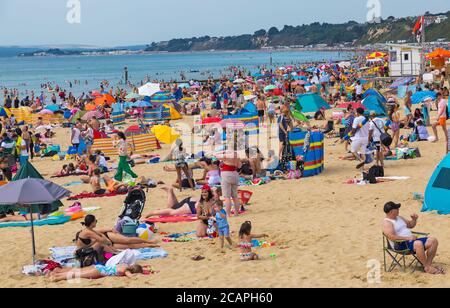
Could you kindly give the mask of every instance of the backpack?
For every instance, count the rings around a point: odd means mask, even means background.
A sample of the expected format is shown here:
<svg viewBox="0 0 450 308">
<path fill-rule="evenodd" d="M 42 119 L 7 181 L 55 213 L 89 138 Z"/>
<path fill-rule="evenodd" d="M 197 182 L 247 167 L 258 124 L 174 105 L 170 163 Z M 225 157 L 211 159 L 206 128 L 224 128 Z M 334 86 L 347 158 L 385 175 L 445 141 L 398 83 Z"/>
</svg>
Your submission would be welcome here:
<svg viewBox="0 0 450 308">
<path fill-rule="evenodd" d="M 380 166 L 373 166 L 369 169 L 369 173 L 371 173 L 376 177 L 384 177 L 385 173 L 384 172 L 384 168 Z"/>
<path fill-rule="evenodd" d="M 80 262 L 80 267 L 82 268 L 92 266 L 97 264 L 101 262 L 100 261 L 99 255 L 95 249 L 91 248 L 81 248 L 76 251 L 75 254 L 76 259 Z"/>
</svg>

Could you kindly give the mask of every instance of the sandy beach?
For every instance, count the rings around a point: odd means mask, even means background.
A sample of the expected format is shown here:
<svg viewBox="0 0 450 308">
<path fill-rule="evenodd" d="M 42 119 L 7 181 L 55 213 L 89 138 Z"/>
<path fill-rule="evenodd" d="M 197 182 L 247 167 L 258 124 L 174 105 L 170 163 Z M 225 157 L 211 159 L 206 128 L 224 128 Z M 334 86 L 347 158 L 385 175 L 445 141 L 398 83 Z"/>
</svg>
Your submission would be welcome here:
<svg viewBox="0 0 450 308">
<path fill-rule="evenodd" d="M 162 243 L 162 247 L 170 254 L 167 258 L 140 262 L 144 265 L 150 265 L 159 273 L 132 278 L 107 278 L 93 281 L 85 280 L 76 285 L 65 282 L 50 283 L 42 277 L 28 277 L 20 273 L 23 266 L 31 263 L 31 241 L 29 228 L 12 228 L 0 229 L 0 257 L 3 265 L 0 269 L 0 286 L 5 287 L 147 287 L 152 288 L 169 287 L 173 288 L 244 287 L 449 287 L 450 283 L 446 276 L 431 276 L 418 271 L 412 274 L 399 272 L 384 273 L 381 229 L 380 225 L 384 215 L 382 208 L 385 203 L 391 200 L 402 203 L 402 217 L 408 217 L 413 213 L 420 213 L 421 204 L 413 199 L 413 192 L 423 192 L 432 173 L 443 156 L 442 141 L 436 144 L 425 142 L 412 144 L 419 147 L 423 158 L 386 162 L 386 176 L 409 176 L 409 180 L 362 186 L 345 184 L 343 182 L 358 175 L 358 171 L 353 168 L 356 163 L 338 160 L 343 152 L 342 145 L 334 145 L 334 139 L 326 139 L 325 151 L 326 155 L 325 172 L 319 176 L 297 180 L 286 180 L 274 181 L 266 185 L 247 188 L 254 193 L 247 213 L 240 218 L 229 218 L 233 241 L 237 239 L 237 232 L 241 223 L 248 220 L 252 221 L 254 232 L 267 233 L 276 246 L 256 249 L 262 260 L 254 262 L 240 262 L 238 250 L 221 253 L 217 241 L 205 239 L 184 243 Z M 37 254 L 40 259 L 49 257 L 49 248 L 55 246 L 70 246 L 77 231 L 81 230 L 80 221 L 73 221 L 64 225 L 36 227 Z M 440 245 L 436 262 L 448 270 L 450 262 L 450 236 L 446 231 L 450 217 L 427 213 L 420 215 L 418 230 L 430 233 L 439 239 Z M 102 208 L 95 212 L 100 227 L 112 227 L 117 219 L 124 197 L 119 197 L 82 200 L 83 207 L 98 206 Z M 170 183 L 174 181 L 174 174 L 163 172 L 163 164 L 150 165 L 138 165 L 134 170 L 140 175 Z M 145 211 L 166 207 L 166 197 L 162 189 L 149 189 Z M 159 232 L 175 233 L 194 231 L 197 223 L 179 223 L 175 224 L 157 224 Z M 47 178 L 65 163 L 38 159 L 32 163 Z M 367 282 L 368 262 L 380 262 L 381 284 L 371 284 Z M 57 129 L 53 143 L 66 147 L 69 133 L 68 129 Z M 78 193 L 89 189 L 88 184 L 70 187 L 71 192 Z M 54 180 L 60 185 L 76 180 L 76 176 Z M 191 196 L 192 192 L 188 190 L 176 194 L 180 198 Z M 207 259 L 197 262 L 190 259 L 195 255 L 203 255 Z M 167 152 L 168 147 L 164 145 L 162 150 L 154 153 L 162 154 Z M 64 201 L 65 208 L 73 203 Z"/>
</svg>

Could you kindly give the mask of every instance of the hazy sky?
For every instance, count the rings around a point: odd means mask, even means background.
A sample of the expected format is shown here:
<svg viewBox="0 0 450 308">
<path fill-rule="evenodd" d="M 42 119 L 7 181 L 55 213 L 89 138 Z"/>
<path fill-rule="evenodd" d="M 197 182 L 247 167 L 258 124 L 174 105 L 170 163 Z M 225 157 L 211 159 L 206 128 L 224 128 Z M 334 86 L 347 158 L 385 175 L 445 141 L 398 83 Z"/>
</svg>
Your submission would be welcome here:
<svg viewBox="0 0 450 308">
<path fill-rule="evenodd" d="M 352 20 L 365 23 L 368 11 L 367 4 L 376 0 L 211 0 L 4 0 L 0 0 L 0 45 L 80 44 L 103 46 L 113 46 L 137 44 L 148 44 L 154 41 L 205 35 L 220 36 L 252 33 L 259 29 L 267 29 L 273 25 L 281 29 L 285 25 L 300 25 L 318 21 L 336 23 Z M 426 10 L 435 13 L 450 11 L 450 0 L 378 0 L 381 3 L 381 13 L 384 18 L 392 15 L 398 17 L 423 14 Z M 81 24 L 70 24 L 67 20 L 68 9 L 67 5 L 69 1 L 79 1 L 81 5 Z"/>
</svg>

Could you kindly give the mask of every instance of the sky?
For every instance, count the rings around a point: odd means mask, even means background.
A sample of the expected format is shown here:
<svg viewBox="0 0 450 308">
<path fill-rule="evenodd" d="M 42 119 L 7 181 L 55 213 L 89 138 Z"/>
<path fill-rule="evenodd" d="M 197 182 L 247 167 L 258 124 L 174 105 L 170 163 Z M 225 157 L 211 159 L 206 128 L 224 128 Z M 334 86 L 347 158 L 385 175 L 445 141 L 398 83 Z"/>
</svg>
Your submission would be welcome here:
<svg viewBox="0 0 450 308">
<path fill-rule="evenodd" d="M 384 19 L 390 16 L 400 17 L 420 15 L 427 11 L 433 13 L 446 12 L 450 10 L 449 0 L 335 0 L 161 0 L 0 0 L 0 46 L 18 45 L 22 46 L 75 44 L 105 47 L 148 44 L 178 38 L 186 38 L 196 36 L 222 36 L 244 34 L 251 34 L 260 29 L 268 30 L 272 25 L 281 29 L 285 24 L 293 26 L 315 22 L 342 23 L 351 20 L 365 23 L 369 10 L 368 5 L 374 2 Z M 80 3 L 79 15 L 73 5 Z M 76 12 L 69 15 L 70 24 L 67 17 L 69 12 Z"/>
</svg>

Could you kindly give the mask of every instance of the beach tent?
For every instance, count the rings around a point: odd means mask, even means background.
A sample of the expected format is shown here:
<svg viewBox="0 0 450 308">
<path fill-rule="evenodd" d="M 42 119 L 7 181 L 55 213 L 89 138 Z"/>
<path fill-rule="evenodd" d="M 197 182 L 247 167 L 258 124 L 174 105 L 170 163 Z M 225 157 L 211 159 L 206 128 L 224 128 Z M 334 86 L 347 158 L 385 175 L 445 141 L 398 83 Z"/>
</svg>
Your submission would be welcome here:
<svg viewBox="0 0 450 308">
<path fill-rule="evenodd" d="M 245 103 L 244 110 L 245 108 L 244 113 L 258 113 L 258 112 L 257 108 L 255 104 L 251 102 L 248 102 L 246 105 Z"/>
<path fill-rule="evenodd" d="M 289 133 L 289 142 L 293 149 L 295 156 L 304 156 L 304 170 L 303 177 L 309 177 L 318 175 L 324 171 L 324 137 L 323 133 L 319 132 L 313 132 L 310 134 L 309 147 L 308 144 L 305 148 L 305 139 L 307 135 L 307 132 L 299 131 L 295 130 L 295 131 Z"/>
<path fill-rule="evenodd" d="M 450 154 L 448 154 L 437 167 L 432 176 L 427 186 L 425 193 L 424 202 L 422 212 L 436 211 L 440 214 L 446 215 L 450 214 Z"/>
<path fill-rule="evenodd" d="M 147 83 L 139 88 L 138 91 L 139 95 L 142 96 L 150 96 L 150 97 L 157 93 L 161 91 L 159 83 Z"/>
<path fill-rule="evenodd" d="M 331 109 L 330 105 L 320 96 L 316 94 L 298 94 L 297 97 L 298 102 L 301 107 L 301 112 L 303 113 L 307 113 L 316 112 L 319 110 L 323 107 L 327 109 Z"/>
<path fill-rule="evenodd" d="M 164 108 L 168 108 L 170 113 L 170 119 L 173 120 L 177 120 L 182 119 L 182 116 L 179 111 L 175 108 L 174 104 L 177 104 L 175 103 L 173 104 L 164 104 L 163 106 Z"/>
<path fill-rule="evenodd" d="M 161 148 L 159 143 L 154 134 L 150 133 L 148 134 L 143 134 L 136 136 L 132 136 L 127 139 L 127 143 L 130 144 L 129 150 L 136 154 L 145 154 Z M 107 156 L 118 156 L 118 150 L 113 146 L 114 139 L 110 138 L 103 138 L 101 139 L 95 139 L 92 148 L 92 152 L 99 150 Z"/>
<path fill-rule="evenodd" d="M 423 102 L 428 99 L 436 100 L 437 96 L 436 92 L 432 91 L 421 91 L 413 94 L 413 95 L 411 98 L 413 104 L 418 104 Z"/>
<path fill-rule="evenodd" d="M 369 113 L 374 112 L 378 115 L 381 116 L 385 116 L 387 115 L 387 111 L 384 105 L 379 99 L 377 96 L 369 96 L 363 100 L 362 103 L 367 109 L 368 114 Z"/>
<path fill-rule="evenodd" d="M 370 96 L 376 96 L 381 103 L 387 103 L 387 99 L 378 91 L 374 89 L 370 89 L 363 93 L 363 98 L 366 98 Z"/>
</svg>

